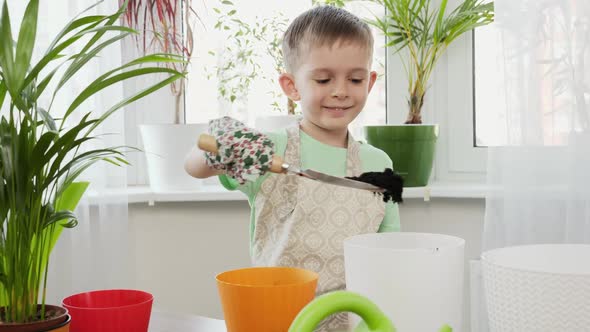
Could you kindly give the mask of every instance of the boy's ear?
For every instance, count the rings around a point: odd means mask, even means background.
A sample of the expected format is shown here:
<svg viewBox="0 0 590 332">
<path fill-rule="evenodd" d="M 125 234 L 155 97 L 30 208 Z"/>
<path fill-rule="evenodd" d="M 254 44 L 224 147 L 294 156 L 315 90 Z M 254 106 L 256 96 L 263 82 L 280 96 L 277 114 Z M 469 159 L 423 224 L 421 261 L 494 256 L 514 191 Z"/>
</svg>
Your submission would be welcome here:
<svg viewBox="0 0 590 332">
<path fill-rule="evenodd" d="M 369 77 L 369 81 L 368 92 L 370 92 L 371 91 L 373 86 L 376 81 L 377 77 L 377 73 L 375 71 L 371 71 Z"/>
<path fill-rule="evenodd" d="M 295 81 L 293 75 L 288 73 L 284 73 L 279 76 L 279 83 L 283 91 L 287 97 L 294 101 L 299 101 L 301 98 L 299 93 L 295 85 Z"/>
</svg>

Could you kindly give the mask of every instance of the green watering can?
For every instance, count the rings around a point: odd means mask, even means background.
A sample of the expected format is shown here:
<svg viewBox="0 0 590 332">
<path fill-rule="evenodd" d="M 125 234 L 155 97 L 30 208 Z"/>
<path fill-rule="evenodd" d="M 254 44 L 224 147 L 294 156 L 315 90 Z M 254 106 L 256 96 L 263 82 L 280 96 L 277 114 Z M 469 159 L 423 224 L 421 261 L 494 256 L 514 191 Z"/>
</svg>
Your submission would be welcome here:
<svg viewBox="0 0 590 332">
<path fill-rule="evenodd" d="M 314 330 L 321 321 L 330 315 L 341 312 L 351 312 L 360 316 L 363 320 L 355 330 L 355 332 L 396 332 L 394 325 L 386 315 L 372 302 L 365 297 L 349 291 L 334 291 L 318 297 L 303 308 L 299 313 L 289 328 L 289 332 L 313 332 Z M 453 332 L 449 326 L 445 325 L 438 332 Z"/>
</svg>

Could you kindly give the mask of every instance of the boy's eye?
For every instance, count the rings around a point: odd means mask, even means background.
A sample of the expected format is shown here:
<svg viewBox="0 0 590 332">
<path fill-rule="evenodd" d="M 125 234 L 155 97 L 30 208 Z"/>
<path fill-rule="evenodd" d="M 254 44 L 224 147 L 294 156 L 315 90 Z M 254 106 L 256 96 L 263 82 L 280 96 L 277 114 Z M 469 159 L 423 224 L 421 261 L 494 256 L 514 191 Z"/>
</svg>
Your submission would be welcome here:
<svg viewBox="0 0 590 332">
<path fill-rule="evenodd" d="M 329 79 L 316 79 L 315 81 L 319 84 L 325 84 L 329 82 L 331 80 Z"/>
<path fill-rule="evenodd" d="M 359 84 L 363 82 L 363 79 L 351 79 L 351 82 L 355 84 Z"/>
</svg>

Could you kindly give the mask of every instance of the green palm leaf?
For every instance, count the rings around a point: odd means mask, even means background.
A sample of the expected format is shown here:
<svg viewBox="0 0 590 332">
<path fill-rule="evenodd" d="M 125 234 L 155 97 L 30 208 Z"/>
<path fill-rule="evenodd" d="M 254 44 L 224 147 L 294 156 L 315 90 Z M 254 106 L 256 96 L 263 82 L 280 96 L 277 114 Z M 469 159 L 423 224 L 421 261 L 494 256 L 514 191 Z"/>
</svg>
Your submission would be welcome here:
<svg viewBox="0 0 590 332">
<path fill-rule="evenodd" d="M 16 87 L 19 88 L 24 80 L 26 71 L 28 68 L 32 54 L 36 36 L 38 9 L 39 5 L 38 0 L 31 0 L 27 6 L 21 25 L 16 50 L 15 77 L 16 83 Z"/>
<path fill-rule="evenodd" d="M 125 158 L 125 146 L 109 146 L 97 149 L 89 149 L 86 144 L 97 137 L 93 133 L 103 121 L 125 106 L 183 77 L 184 73 L 159 66 L 164 63 L 186 63 L 182 58 L 169 54 L 153 54 L 134 59 L 123 65 L 105 72 L 88 85 L 71 103 L 60 119 L 52 115 L 51 105 L 39 105 L 39 97 L 46 92 L 53 98 L 58 97 L 62 88 L 106 49 L 135 31 L 117 24 L 127 3 L 112 15 L 92 15 L 77 17 L 66 24 L 37 63 L 30 63 L 35 50 L 38 10 L 38 0 L 29 0 L 15 44 L 11 29 L 9 12 L 5 1 L 0 14 L 0 105 L 8 103 L 7 114 L 0 115 L 0 306 L 6 309 L 0 312 L 0 322 L 26 322 L 36 318 L 36 304 L 44 303 L 49 255 L 64 227 L 74 227 L 78 220 L 73 210 L 89 184 L 75 182 L 83 172 L 99 161 L 119 166 L 128 164 Z M 130 79 L 147 75 L 162 76 L 144 90 L 114 101 L 112 106 L 96 115 L 84 107 L 84 102 L 107 88 Z M 78 123 L 68 123 L 74 112 L 84 112 Z M 77 54 L 66 54 L 70 48 L 81 49 Z M 48 65 L 61 59 L 61 63 L 49 70 Z"/>
<path fill-rule="evenodd" d="M 409 84 L 408 88 L 410 112 L 407 123 L 421 123 L 420 113 L 429 80 L 438 60 L 452 42 L 464 33 L 493 22 L 493 3 L 484 3 L 484 0 L 465 0 L 447 15 L 447 0 L 442 0 L 438 6 L 434 6 L 431 0 L 373 0 L 373 2 L 381 4 L 387 9 L 386 20 L 377 19 L 373 25 L 382 31 L 389 39 L 387 46 L 392 47 L 399 53 L 405 68 Z M 407 51 L 407 55 L 401 55 L 401 51 Z"/>
</svg>

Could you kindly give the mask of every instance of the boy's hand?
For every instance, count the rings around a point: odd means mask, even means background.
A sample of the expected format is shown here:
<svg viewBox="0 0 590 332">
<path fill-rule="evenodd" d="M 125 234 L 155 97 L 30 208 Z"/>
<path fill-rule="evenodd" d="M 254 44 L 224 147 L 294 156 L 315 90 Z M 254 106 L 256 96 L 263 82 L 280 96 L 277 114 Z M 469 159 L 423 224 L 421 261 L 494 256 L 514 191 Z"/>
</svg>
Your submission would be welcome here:
<svg viewBox="0 0 590 332">
<path fill-rule="evenodd" d="M 226 116 L 209 122 L 209 134 L 215 137 L 218 145 L 218 153 L 216 154 L 205 152 L 207 166 L 224 172 L 242 184 L 264 174 L 269 168 L 271 164 L 274 146 L 273 142 L 265 135 L 251 128 L 249 128 L 239 121 Z"/>
</svg>

